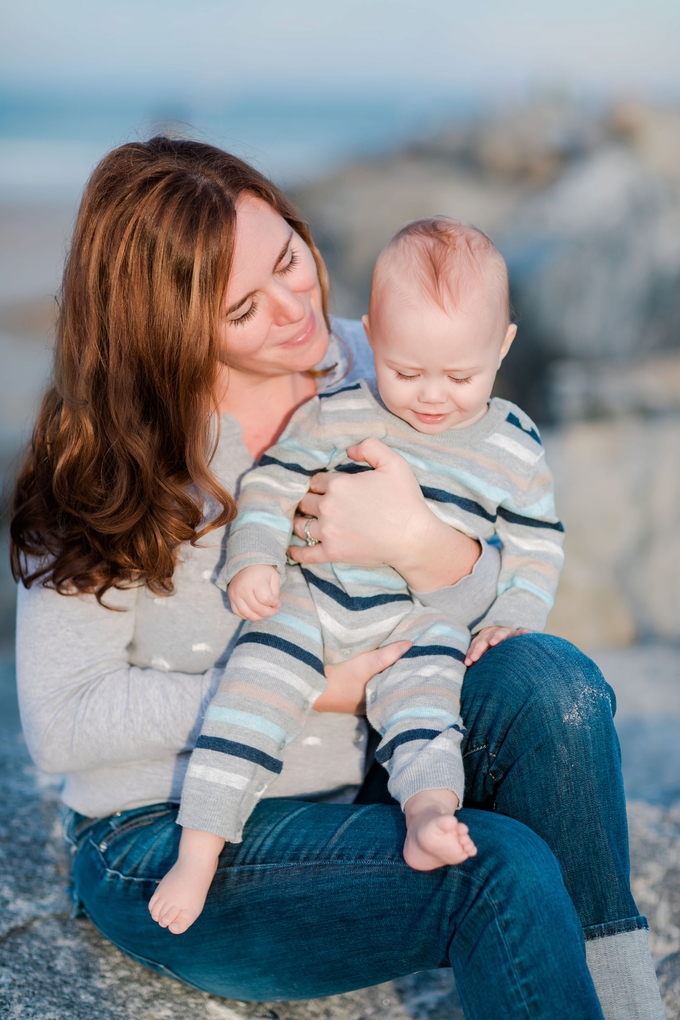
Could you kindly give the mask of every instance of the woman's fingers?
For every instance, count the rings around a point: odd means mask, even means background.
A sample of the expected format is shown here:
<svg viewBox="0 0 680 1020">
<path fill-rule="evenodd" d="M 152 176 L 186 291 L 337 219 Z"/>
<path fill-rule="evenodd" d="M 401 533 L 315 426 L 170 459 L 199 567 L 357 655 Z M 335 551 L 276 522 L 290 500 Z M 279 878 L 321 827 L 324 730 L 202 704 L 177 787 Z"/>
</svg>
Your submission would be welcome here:
<svg viewBox="0 0 680 1020">
<path fill-rule="evenodd" d="M 320 541 L 320 536 L 318 533 L 320 526 L 317 520 L 310 520 L 313 514 L 302 516 L 296 515 L 293 522 L 293 530 L 296 536 L 306 541 L 306 536 L 305 527 L 309 522 L 309 532 L 312 537 Z"/>
<path fill-rule="evenodd" d="M 341 663 L 325 667 L 328 684 L 327 689 L 315 703 L 314 707 L 316 711 L 355 714 L 365 714 L 365 686 L 371 678 L 396 662 L 413 644 L 408 641 L 400 641 L 376 650 L 360 653 Z"/>
</svg>

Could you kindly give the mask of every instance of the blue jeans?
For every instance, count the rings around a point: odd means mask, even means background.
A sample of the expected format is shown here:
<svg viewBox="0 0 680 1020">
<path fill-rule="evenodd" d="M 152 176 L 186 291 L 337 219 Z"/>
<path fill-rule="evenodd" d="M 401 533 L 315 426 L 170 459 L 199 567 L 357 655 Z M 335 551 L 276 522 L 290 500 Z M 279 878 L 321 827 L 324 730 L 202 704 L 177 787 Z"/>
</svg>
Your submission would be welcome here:
<svg viewBox="0 0 680 1020">
<path fill-rule="evenodd" d="M 205 991 L 244 1000 L 282 1000 L 312 998 L 370 985 L 420 970 L 451 965 L 468 1020 L 503 1018 L 603 1018 L 586 966 L 582 940 L 645 926 L 629 890 L 626 821 L 617 738 L 613 726 L 613 694 L 594 664 L 565 641 L 529 634 L 493 648 L 466 674 L 461 709 L 469 732 L 464 749 L 470 806 L 460 811 L 480 852 L 470 862 L 425 873 L 411 870 L 402 859 L 404 825 L 402 811 L 390 804 L 327 805 L 280 799 L 262 801 L 247 824 L 242 844 L 226 846 L 202 916 L 185 934 L 177 937 L 153 923 L 146 906 L 156 884 L 175 860 L 179 837 L 175 804 L 160 804 L 93 821 L 71 813 L 66 832 L 74 851 L 74 894 L 101 933 L 138 961 Z"/>
</svg>

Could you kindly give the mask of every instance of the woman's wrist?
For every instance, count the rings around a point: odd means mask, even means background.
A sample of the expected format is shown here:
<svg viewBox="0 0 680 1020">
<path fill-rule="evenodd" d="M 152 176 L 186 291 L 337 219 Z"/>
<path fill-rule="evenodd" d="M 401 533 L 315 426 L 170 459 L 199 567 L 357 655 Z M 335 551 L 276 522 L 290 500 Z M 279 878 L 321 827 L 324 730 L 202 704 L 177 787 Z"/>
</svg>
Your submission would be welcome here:
<svg viewBox="0 0 680 1020">
<path fill-rule="evenodd" d="M 467 536 L 441 521 L 426 507 L 426 513 L 420 526 L 413 529 L 398 556 L 390 565 L 402 575 L 412 590 L 425 592 L 453 585 L 471 573 L 481 554 L 481 547 L 478 541 Z"/>
</svg>

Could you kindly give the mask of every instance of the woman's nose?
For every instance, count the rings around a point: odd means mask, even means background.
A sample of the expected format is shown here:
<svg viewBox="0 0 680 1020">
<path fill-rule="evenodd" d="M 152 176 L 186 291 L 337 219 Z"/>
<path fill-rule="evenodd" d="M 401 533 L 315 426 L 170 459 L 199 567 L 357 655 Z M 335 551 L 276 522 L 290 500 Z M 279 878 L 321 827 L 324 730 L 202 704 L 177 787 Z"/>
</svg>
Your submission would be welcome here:
<svg viewBox="0 0 680 1020">
<path fill-rule="evenodd" d="M 302 320 L 306 314 L 307 308 L 301 296 L 283 283 L 278 283 L 274 295 L 274 318 L 277 325 L 284 325 Z"/>
</svg>

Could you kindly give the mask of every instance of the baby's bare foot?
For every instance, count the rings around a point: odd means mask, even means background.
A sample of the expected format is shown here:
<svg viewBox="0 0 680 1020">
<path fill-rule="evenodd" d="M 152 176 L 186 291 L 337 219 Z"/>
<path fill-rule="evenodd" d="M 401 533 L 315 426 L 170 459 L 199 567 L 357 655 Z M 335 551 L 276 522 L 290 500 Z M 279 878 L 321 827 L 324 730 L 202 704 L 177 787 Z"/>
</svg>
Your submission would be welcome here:
<svg viewBox="0 0 680 1020">
<path fill-rule="evenodd" d="M 182 934 L 194 923 L 201 913 L 216 870 L 217 861 L 213 863 L 201 859 L 180 857 L 175 864 L 159 884 L 149 903 L 149 910 L 154 921 L 174 934 Z"/>
<path fill-rule="evenodd" d="M 452 814 L 433 814 L 428 811 L 416 815 L 409 823 L 403 853 L 406 863 L 415 870 L 429 871 L 447 865 L 459 864 L 468 858 L 476 855 L 477 850 L 469 834 L 468 827 Z"/>
</svg>

